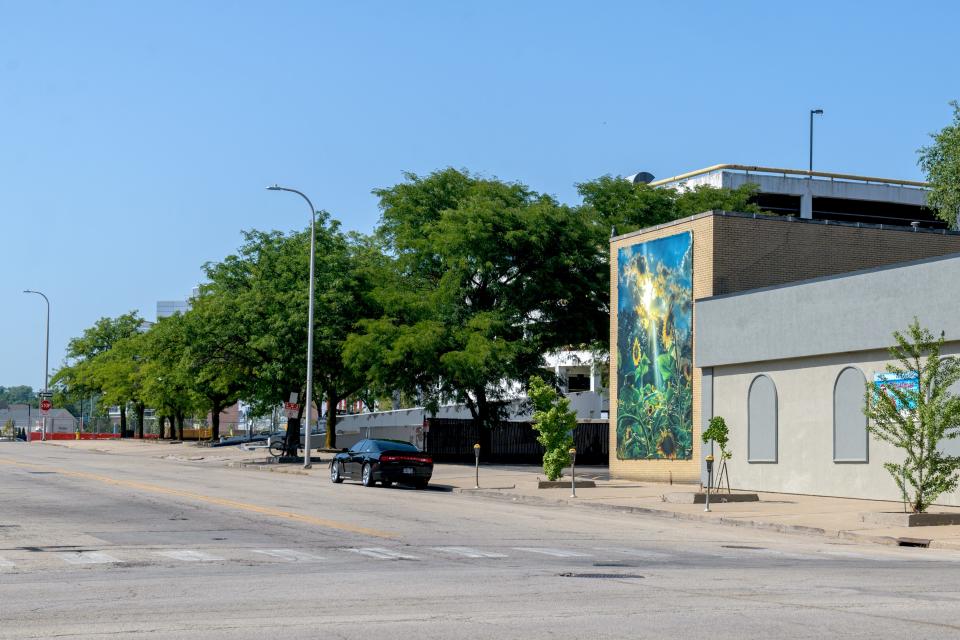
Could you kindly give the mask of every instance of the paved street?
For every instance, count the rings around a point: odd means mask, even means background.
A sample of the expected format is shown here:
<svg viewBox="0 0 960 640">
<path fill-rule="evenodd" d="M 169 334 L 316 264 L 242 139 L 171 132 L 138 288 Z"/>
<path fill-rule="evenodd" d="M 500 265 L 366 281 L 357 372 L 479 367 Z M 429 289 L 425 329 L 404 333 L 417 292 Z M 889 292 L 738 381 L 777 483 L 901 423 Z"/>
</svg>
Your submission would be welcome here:
<svg viewBox="0 0 960 640">
<path fill-rule="evenodd" d="M 0 443 L 0 638 L 264 638 L 400 638 L 601 638 L 884 637 L 953 638 L 960 634 L 960 552 L 863 545 L 630 514 L 508 502 L 455 493 L 438 486 L 429 491 L 331 484 L 322 478 L 223 468 L 147 456 L 119 456 L 49 445 Z"/>
</svg>

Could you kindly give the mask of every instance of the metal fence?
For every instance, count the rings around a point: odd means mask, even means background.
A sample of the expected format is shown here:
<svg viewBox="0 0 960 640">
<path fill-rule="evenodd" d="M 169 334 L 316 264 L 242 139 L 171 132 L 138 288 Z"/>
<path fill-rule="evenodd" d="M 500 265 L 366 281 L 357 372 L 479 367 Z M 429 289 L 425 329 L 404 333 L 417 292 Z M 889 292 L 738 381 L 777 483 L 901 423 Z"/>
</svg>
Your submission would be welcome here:
<svg viewBox="0 0 960 640">
<path fill-rule="evenodd" d="M 537 433 L 528 422 L 500 422 L 485 435 L 471 419 L 427 419 L 428 427 L 424 439 L 424 449 L 438 462 L 474 462 L 474 444 L 481 443 L 481 461 L 504 464 L 541 464 L 545 448 L 536 441 Z M 574 445 L 577 450 L 577 464 L 607 466 L 609 450 L 609 427 L 607 422 L 586 422 L 578 424 L 573 433 Z"/>
</svg>

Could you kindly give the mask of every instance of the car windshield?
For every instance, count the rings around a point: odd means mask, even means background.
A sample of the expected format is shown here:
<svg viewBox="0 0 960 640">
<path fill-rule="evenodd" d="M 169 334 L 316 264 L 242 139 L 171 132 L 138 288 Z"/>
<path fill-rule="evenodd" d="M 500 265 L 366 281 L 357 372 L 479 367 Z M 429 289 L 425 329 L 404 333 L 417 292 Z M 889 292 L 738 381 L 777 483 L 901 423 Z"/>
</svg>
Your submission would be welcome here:
<svg viewBox="0 0 960 640">
<path fill-rule="evenodd" d="M 415 445 L 401 441 L 385 440 L 377 440 L 373 442 L 376 448 L 381 451 L 401 451 L 418 452 L 420 451 Z"/>
</svg>

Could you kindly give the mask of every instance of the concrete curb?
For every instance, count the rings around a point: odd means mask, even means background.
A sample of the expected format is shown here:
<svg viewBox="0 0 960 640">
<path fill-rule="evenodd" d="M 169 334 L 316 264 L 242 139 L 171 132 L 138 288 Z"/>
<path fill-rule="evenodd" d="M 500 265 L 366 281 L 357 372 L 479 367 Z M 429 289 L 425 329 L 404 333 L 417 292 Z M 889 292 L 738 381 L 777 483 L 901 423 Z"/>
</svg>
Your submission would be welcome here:
<svg viewBox="0 0 960 640">
<path fill-rule="evenodd" d="M 455 493 L 520 503 L 561 506 L 569 506 L 624 513 L 647 515 L 657 517 L 737 527 L 744 527 L 775 532 L 819 537 L 890 546 L 898 546 L 898 539 L 890 536 L 874 535 L 846 530 L 834 530 L 802 525 L 791 525 L 758 520 L 739 518 L 709 517 L 704 515 L 678 512 L 663 509 L 618 505 L 606 503 L 582 502 L 575 499 L 562 499 L 537 496 L 513 495 L 498 491 L 479 489 L 456 489 Z M 928 548 L 939 549 L 960 550 L 960 545 L 952 543 L 932 541 Z"/>
</svg>

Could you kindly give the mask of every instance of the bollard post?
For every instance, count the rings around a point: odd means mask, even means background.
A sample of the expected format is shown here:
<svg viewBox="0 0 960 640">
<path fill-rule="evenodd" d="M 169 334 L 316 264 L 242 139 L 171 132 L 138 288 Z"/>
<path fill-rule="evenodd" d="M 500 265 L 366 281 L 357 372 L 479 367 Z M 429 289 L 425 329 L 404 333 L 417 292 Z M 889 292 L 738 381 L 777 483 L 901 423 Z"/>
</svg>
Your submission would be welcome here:
<svg viewBox="0 0 960 640">
<path fill-rule="evenodd" d="M 575 477 L 575 470 L 576 448 L 570 448 L 568 452 L 571 457 L 571 498 L 576 498 L 576 494 L 575 485 L 576 482 Z"/>
<path fill-rule="evenodd" d="M 475 462 L 475 489 L 479 489 L 479 463 L 480 451 L 481 447 L 479 443 L 474 444 Z"/>
<path fill-rule="evenodd" d="M 712 479 L 714 456 L 709 454 L 705 459 L 706 461 L 708 476 L 705 499 L 705 512 L 710 512 L 710 489 L 712 485 Z"/>
</svg>

